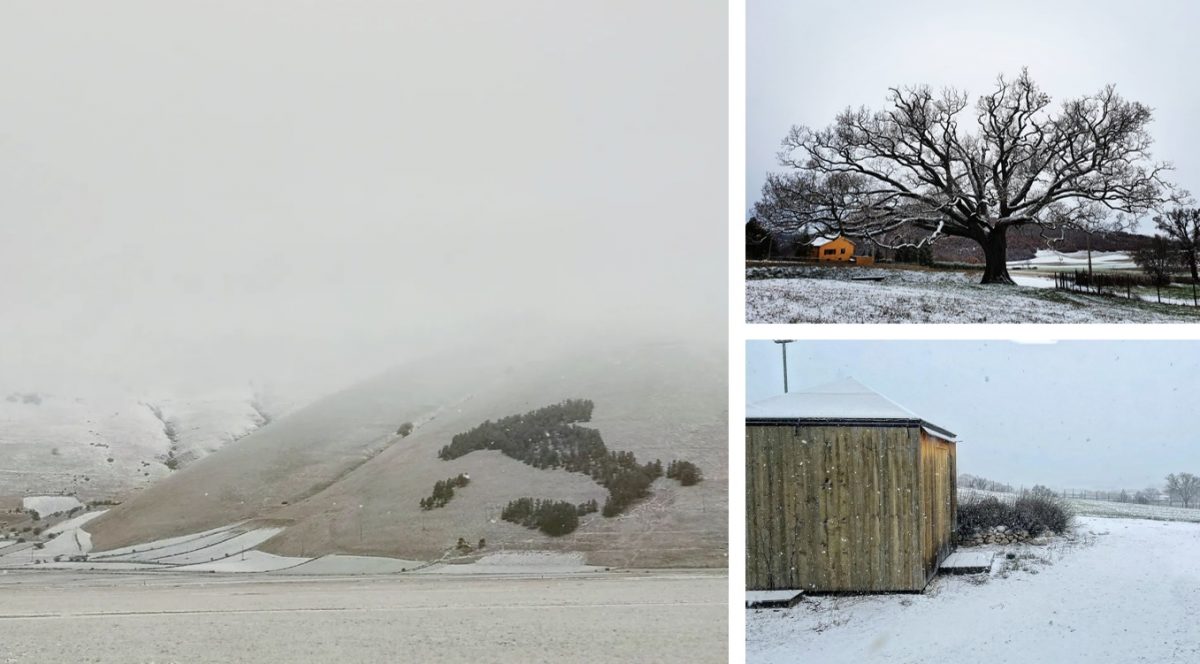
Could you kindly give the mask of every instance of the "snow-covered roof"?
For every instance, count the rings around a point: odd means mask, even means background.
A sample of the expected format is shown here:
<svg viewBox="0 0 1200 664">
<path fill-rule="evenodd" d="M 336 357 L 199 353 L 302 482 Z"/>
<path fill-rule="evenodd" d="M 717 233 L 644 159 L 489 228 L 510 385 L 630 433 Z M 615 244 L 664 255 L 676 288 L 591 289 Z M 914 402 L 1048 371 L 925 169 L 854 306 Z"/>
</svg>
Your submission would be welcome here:
<svg viewBox="0 0 1200 664">
<path fill-rule="evenodd" d="M 826 245 L 841 236 L 836 236 L 832 238 L 818 237 L 810 241 L 809 245 L 816 247 L 820 247 Z"/>
<path fill-rule="evenodd" d="M 828 421 L 832 422 L 861 420 L 874 421 L 901 421 L 923 426 L 932 430 L 937 436 L 955 438 L 954 434 L 923 419 L 919 416 L 852 378 L 785 394 L 747 405 L 746 420 Z"/>
</svg>

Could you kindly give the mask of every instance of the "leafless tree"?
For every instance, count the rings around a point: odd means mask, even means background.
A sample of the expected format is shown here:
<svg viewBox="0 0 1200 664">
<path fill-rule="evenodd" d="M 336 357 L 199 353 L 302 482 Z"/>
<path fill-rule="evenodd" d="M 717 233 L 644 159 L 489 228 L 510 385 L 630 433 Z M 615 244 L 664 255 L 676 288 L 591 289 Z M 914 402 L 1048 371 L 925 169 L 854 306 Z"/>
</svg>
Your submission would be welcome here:
<svg viewBox="0 0 1200 664">
<path fill-rule="evenodd" d="M 1167 475 L 1167 492 L 1171 499 L 1181 501 L 1184 507 L 1190 507 L 1190 503 L 1195 499 L 1200 496 L 1200 478 L 1190 473 L 1180 473 Z"/>
<path fill-rule="evenodd" d="M 1156 296 L 1159 303 L 1161 303 L 1161 288 L 1170 284 L 1171 269 L 1175 263 L 1174 256 L 1174 250 L 1169 240 L 1161 235 L 1156 235 L 1149 244 L 1134 253 L 1133 258 L 1135 262 L 1152 280 L 1156 288 Z"/>
<path fill-rule="evenodd" d="M 1183 264 L 1189 268 L 1191 276 L 1194 304 L 1200 304 L 1197 295 L 1197 281 L 1200 281 L 1200 270 L 1198 264 L 1200 249 L 1200 209 L 1190 208 L 1175 208 L 1155 218 L 1155 223 L 1158 229 L 1172 239 L 1178 248 Z"/>
<path fill-rule="evenodd" d="M 794 126 L 784 139 L 778 158 L 787 171 L 767 179 L 759 217 L 798 225 L 811 224 L 881 244 L 897 229 L 920 231 L 918 245 L 954 235 L 978 241 L 986 257 L 982 283 L 1013 283 L 1006 268 L 1007 231 L 1031 224 L 1046 234 L 1072 227 L 1083 228 L 1096 220 L 1099 210 L 1138 217 L 1160 208 L 1167 200 L 1178 200 L 1174 187 L 1165 179 L 1172 166 L 1151 160 L 1150 108 L 1121 98 L 1111 85 L 1093 95 L 1072 99 L 1052 111 L 1050 99 L 1024 71 L 1013 81 L 999 76 L 995 90 L 971 105 L 966 93 L 951 89 L 936 93 L 927 86 L 891 89 L 887 110 L 846 109 L 825 130 Z"/>
</svg>

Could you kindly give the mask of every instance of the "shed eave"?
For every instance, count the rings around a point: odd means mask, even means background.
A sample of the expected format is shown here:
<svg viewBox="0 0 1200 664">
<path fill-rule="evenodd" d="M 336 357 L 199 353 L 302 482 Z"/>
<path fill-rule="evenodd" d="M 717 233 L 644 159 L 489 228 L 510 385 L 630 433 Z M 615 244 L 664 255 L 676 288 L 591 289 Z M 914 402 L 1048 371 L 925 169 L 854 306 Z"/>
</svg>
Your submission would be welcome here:
<svg viewBox="0 0 1200 664">
<path fill-rule="evenodd" d="M 748 417 L 745 420 L 746 425 L 763 426 L 872 426 L 895 427 L 924 427 L 946 437 L 953 442 L 958 437 L 953 432 L 922 419 L 886 418 L 786 418 Z"/>
</svg>

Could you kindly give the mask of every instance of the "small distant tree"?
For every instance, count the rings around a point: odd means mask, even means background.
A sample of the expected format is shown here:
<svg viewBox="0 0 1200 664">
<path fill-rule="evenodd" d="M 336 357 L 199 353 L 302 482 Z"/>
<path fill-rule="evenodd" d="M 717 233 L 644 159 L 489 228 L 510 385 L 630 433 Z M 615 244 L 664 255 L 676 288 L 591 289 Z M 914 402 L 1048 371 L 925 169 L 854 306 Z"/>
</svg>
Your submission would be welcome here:
<svg viewBox="0 0 1200 664">
<path fill-rule="evenodd" d="M 1135 252 L 1133 257 L 1135 262 L 1152 280 L 1156 288 L 1157 300 L 1161 304 L 1161 287 L 1170 284 L 1170 271 L 1173 263 L 1172 248 L 1169 241 L 1163 235 L 1155 235 L 1149 245 Z"/>
<path fill-rule="evenodd" d="M 1174 500 L 1179 500 L 1185 508 L 1190 507 L 1191 502 L 1200 496 L 1200 478 L 1190 473 L 1180 473 L 1167 475 L 1167 494 Z"/>
<path fill-rule="evenodd" d="M 1174 242 L 1177 247 L 1182 264 L 1188 268 L 1191 276 L 1194 305 L 1200 304 L 1197 295 L 1197 283 L 1200 279 L 1200 222 L 1200 209 L 1192 208 L 1176 208 L 1155 218 L 1156 227 Z"/>
<path fill-rule="evenodd" d="M 409 435 L 413 431 L 414 427 L 413 422 L 405 422 L 397 429 L 396 434 L 401 437 L 405 437 Z"/>
<path fill-rule="evenodd" d="M 1049 498 L 1056 497 L 1056 492 L 1049 488 L 1043 485 L 1035 485 L 1029 492 L 1030 495 L 1036 498 Z"/>
<path fill-rule="evenodd" d="M 486 541 L 484 538 L 480 538 L 478 542 L 477 548 L 480 549 L 484 549 L 486 546 Z"/>
</svg>

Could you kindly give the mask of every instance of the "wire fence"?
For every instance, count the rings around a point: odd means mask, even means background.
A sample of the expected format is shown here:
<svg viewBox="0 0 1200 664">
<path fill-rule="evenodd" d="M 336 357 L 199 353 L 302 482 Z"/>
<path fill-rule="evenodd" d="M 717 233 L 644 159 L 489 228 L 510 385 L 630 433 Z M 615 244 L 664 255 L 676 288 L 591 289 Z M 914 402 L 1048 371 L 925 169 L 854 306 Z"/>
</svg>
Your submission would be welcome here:
<svg viewBox="0 0 1200 664">
<path fill-rule="evenodd" d="M 1162 301 L 1161 289 L 1171 286 L 1173 281 L 1190 284 L 1192 290 L 1190 300 L 1191 306 L 1200 306 L 1200 294 L 1197 290 L 1197 284 L 1189 278 L 1165 276 L 1158 278 L 1148 275 L 1120 272 L 1091 272 L 1079 270 L 1072 272 L 1061 271 L 1055 273 L 1055 286 L 1057 290 L 1124 297 L 1130 299 L 1142 299 L 1141 289 L 1154 289 L 1158 301 Z M 1168 298 L 1168 302 L 1174 304 L 1189 304 L 1188 298 Z"/>
</svg>

